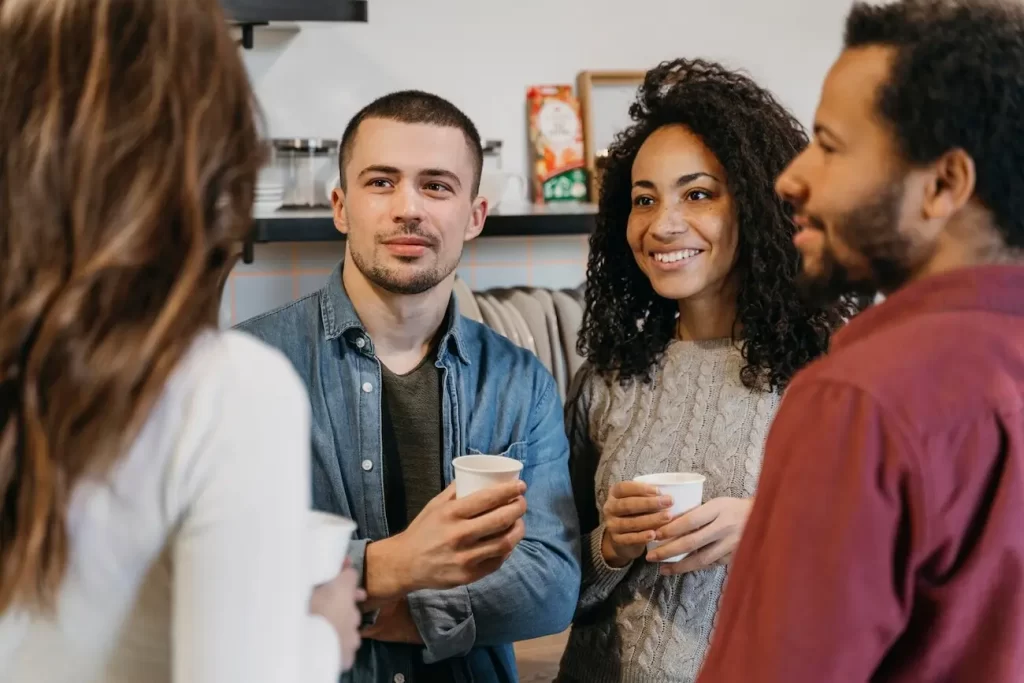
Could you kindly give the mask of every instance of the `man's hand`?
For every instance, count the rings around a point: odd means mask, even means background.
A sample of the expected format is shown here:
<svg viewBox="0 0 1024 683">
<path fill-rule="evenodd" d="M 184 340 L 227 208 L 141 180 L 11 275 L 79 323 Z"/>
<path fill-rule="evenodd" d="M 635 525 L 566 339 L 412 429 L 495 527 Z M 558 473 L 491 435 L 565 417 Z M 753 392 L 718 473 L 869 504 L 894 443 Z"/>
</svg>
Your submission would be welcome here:
<svg viewBox="0 0 1024 683">
<path fill-rule="evenodd" d="M 716 498 L 680 516 L 657 531 L 658 540 L 673 539 L 647 554 L 647 561 L 655 562 L 684 553 L 691 553 L 678 563 L 661 565 L 660 570 L 661 575 L 676 575 L 703 569 L 714 564 L 727 564 L 738 545 L 752 506 L 752 499 Z"/>
<path fill-rule="evenodd" d="M 363 629 L 361 632 L 362 638 L 386 642 L 422 645 L 423 641 L 412 617 L 407 600 L 403 598 L 396 601 L 385 603 L 380 609 L 373 625 Z"/>
<path fill-rule="evenodd" d="M 497 570 L 511 554 L 526 532 L 522 518 L 526 511 L 525 482 L 516 481 L 489 488 L 462 499 L 456 499 L 454 483 L 432 500 L 404 531 L 392 537 L 368 544 L 365 557 L 366 589 L 372 605 L 401 598 L 412 592 L 423 589 L 447 589 L 472 583 Z"/>
</svg>

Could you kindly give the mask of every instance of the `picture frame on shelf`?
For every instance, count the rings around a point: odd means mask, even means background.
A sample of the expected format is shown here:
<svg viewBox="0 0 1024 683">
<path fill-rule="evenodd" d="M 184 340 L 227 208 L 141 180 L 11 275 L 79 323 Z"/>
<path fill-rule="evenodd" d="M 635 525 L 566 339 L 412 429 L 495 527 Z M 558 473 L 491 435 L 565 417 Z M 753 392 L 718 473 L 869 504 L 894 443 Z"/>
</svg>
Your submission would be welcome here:
<svg viewBox="0 0 1024 683">
<path fill-rule="evenodd" d="M 616 134 L 631 123 L 628 112 L 630 104 L 634 101 L 638 89 L 642 84 L 647 71 L 640 70 L 587 70 L 579 73 L 577 79 L 577 95 L 580 102 L 584 132 L 584 154 L 589 181 L 589 194 L 592 202 L 598 203 L 601 166 L 601 160 Z"/>
</svg>

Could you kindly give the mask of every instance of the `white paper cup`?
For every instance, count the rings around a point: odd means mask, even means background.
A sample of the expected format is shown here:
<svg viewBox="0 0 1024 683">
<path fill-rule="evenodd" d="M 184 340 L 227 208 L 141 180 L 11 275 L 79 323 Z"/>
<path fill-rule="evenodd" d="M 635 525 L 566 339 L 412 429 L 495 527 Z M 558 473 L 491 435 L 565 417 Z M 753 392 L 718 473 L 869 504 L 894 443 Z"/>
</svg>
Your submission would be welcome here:
<svg viewBox="0 0 1024 683">
<path fill-rule="evenodd" d="M 351 537 L 357 526 L 355 522 L 347 518 L 320 511 L 311 511 L 308 516 L 307 531 L 307 548 L 309 576 L 314 587 L 331 581 L 342 571 Z"/>
<path fill-rule="evenodd" d="M 463 498 L 484 489 L 507 482 L 519 479 L 523 468 L 523 463 L 515 459 L 503 456 L 493 455 L 466 455 L 454 459 L 453 464 L 455 471 L 456 498 Z"/>
<path fill-rule="evenodd" d="M 706 477 L 695 473 L 659 473 L 635 477 L 634 481 L 657 486 L 660 495 L 671 496 L 673 503 L 669 513 L 673 519 L 701 505 L 703 498 L 703 487 Z M 677 563 L 686 557 L 689 553 L 684 553 L 661 561 L 665 563 Z M 652 551 L 667 541 L 652 541 L 647 544 L 648 552 Z"/>
</svg>

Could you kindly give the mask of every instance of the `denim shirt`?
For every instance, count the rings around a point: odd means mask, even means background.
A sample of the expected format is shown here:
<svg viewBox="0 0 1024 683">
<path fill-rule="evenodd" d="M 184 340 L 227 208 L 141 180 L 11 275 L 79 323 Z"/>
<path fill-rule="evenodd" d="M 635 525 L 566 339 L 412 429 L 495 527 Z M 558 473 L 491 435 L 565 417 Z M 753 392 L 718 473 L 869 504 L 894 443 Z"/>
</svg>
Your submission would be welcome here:
<svg viewBox="0 0 1024 683">
<path fill-rule="evenodd" d="M 341 680 L 356 683 L 414 683 L 418 661 L 432 664 L 429 678 L 440 681 L 509 682 L 518 680 L 512 643 L 563 631 L 569 625 L 577 602 L 580 580 L 578 521 L 568 473 L 568 447 L 560 399 L 553 378 L 533 355 L 488 328 L 457 315 L 454 298 L 449 303 L 446 328 L 437 349 L 436 366 L 442 371 L 443 471 L 446 486 L 454 477 L 452 458 L 469 453 L 502 454 L 523 461 L 522 479 L 527 483 L 525 537 L 499 570 L 471 585 L 445 590 L 421 590 L 408 595 L 409 608 L 425 646 L 414 646 L 363 640 L 354 669 Z M 359 524 L 349 558 L 362 575 L 366 543 L 390 536 L 385 517 L 381 432 L 381 366 L 370 339 L 344 289 L 339 264 L 321 291 L 241 324 L 239 328 L 286 353 L 308 386 L 312 408 L 313 498 L 315 508 L 349 517 Z"/>
</svg>

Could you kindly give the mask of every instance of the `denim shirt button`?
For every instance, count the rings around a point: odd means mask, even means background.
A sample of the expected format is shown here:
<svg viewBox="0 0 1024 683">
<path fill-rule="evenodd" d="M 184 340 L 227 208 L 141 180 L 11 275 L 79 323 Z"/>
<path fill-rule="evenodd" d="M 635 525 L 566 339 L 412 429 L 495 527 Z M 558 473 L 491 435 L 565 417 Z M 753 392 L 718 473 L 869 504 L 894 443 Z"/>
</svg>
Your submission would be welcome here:
<svg viewBox="0 0 1024 683">
<path fill-rule="evenodd" d="M 362 385 L 362 391 L 365 393 L 371 393 L 373 390 L 373 386 L 371 383 L 367 382 Z"/>
<path fill-rule="evenodd" d="M 373 469 L 373 464 L 371 460 L 367 459 L 362 461 L 361 466 L 364 471 L 369 471 Z"/>
<path fill-rule="evenodd" d="M 366 339 L 363 337 L 358 337 L 355 342 L 356 346 L 360 349 L 361 349 L 365 348 L 366 344 Z"/>
<path fill-rule="evenodd" d="M 405 683 L 405 676 L 401 673 L 397 673 L 393 678 L 393 682 L 396 683 Z"/>
</svg>

